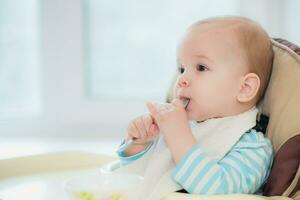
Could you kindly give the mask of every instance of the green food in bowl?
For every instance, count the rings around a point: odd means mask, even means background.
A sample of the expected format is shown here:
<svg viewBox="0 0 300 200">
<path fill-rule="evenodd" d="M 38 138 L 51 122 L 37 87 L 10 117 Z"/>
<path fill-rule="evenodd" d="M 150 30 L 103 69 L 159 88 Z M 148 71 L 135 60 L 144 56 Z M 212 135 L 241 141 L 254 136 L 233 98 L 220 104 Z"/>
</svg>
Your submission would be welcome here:
<svg viewBox="0 0 300 200">
<path fill-rule="evenodd" d="M 69 194 L 72 200 L 134 200 L 139 198 L 136 196 L 136 192 L 141 185 L 143 178 L 137 175 L 133 174 L 110 173 L 98 174 L 99 173 L 91 175 L 78 177 L 68 180 L 65 185 L 65 189 Z"/>
</svg>

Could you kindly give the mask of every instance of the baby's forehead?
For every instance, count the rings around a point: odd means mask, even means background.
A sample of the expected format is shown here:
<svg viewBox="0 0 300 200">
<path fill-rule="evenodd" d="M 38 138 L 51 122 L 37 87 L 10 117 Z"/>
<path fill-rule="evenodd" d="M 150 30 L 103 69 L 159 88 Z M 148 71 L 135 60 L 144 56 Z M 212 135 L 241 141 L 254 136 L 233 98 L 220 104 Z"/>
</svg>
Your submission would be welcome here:
<svg viewBox="0 0 300 200">
<path fill-rule="evenodd" d="M 209 46 L 211 50 L 214 46 L 218 51 L 220 48 L 228 50 L 229 48 L 233 51 L 234 50 L 240 51 L 240 47 L 241 47 L 239 38 L 238 34 L 240 33 L 228 24 L 218 23 L 207 23 L 194 26 L 188 29 L 186 33 L 180 42 L 177 51 L 185 50 L 189 52 L 197 52 L 197 49 L 204 49 Z"/>
</svg>

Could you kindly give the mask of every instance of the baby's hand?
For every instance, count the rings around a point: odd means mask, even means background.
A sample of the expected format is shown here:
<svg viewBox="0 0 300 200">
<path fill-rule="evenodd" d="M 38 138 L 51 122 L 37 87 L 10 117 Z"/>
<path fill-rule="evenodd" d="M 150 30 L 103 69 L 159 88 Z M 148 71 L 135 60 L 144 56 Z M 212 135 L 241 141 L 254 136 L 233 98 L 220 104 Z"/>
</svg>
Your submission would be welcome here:
<svg viewBox="0 0 300 200">
<path fill-rule="evenodd" d="M 128 137 L 131 138 L 135 138 L 134 144 L 146 144 L 153 140 L 159 133 L 159 129 L 158 127 L 155 123 L 153 119 L 150 115 L 143 115 L 139 117 L 138 117 L 132 121 L 131 122 L 128 127 Z"/>
<path fill-rule="evenodd" d="M 150 113 L 155 120 L 160 130 L 163 135 L 166 142 L 174 160 L 177 165 L 188 150 L 197 144 L 197 141 L 193 135 L 190 127 L 188 121 L 188 117 L 186 112 L 182 101 L 178 99 L 174 99 L 171 104 L 167 103 L 159 105 L 151 103 L 147 103 L 147 106 Z"/>
<path fill-rule="evenodd" d="M 147 107 L 151 115 L 155 120 L 162 134 L 164 134 L 167 139 L 171 137 L 176 138 L 176 136 L 179 136 L 188 132 L 190 132 L 190 129 L 188 123 L 188 119 L 187 114 L 185 110 L 184 105 L 182 101 L 178 99 L 174 99 L 171 103 L 158 104 L 154 104 L 150 102 L 147 103 Z"/>
</svg>

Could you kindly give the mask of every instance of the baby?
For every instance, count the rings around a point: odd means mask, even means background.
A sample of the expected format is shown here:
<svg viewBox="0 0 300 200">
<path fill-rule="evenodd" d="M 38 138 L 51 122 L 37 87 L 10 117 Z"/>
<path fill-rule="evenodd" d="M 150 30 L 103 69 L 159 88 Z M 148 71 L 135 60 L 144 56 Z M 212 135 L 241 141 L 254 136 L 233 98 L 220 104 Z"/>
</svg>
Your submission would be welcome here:
<svg viewBox="0 0 300 200">
<path fill-rule="evenodd" d="M 147 107 L 150 114 L 138 117 L 129 124 L 128 131 L 128 138 L 134 138 L 134 142 L 124 150 L 117 151 L 122 165 L 115 171 L 137 173 L 144 177 L 144 185 L 139 191 L 144 195 L 142 199 L 159 199 L 169 193 L 183 189 L 189 193 L 198 194 L 259 193 L 262 185 L 267 179 L 272 162 L 273 154 L 271 143 L 262 133 L 255 130 L 257 112 L 256 105 L 263 96 L 267 86 L 271 72 L 273 56 L 271 43 L 267 34 L 260 25 L 246 18 L 238 17 L 218 17 L 200 21 L 192 25 L 187 31 L 178 47 L 177 54 L 177 63 L 178 75 L 174 86 L 173 99 L 170 103 L 164 103 L 160 104 L 148 102 Z M 188 101 L 188 106 L 184 105 L 183 101 Z"/>
</svg>

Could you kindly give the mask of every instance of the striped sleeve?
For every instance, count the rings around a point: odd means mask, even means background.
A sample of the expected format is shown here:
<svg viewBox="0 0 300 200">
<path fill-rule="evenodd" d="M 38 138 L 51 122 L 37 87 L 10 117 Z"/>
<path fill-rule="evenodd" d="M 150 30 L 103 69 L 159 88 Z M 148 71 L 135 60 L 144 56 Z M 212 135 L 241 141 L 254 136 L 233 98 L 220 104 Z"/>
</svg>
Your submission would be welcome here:
<svg viewBox="0 0 300 200">
<path fill-rule="evenodd" d="M 195 146 L 188 151 L 172 172 L 172 178 L 178 183 L 187 191 L 194 194 L 217 194 L 240 193 L 256 193 L 267 178 L 272 164 L 273 156 L 273 149 L 270 141 L 261 133 L 257 132 L 254 130 L 250 130 L 242 136 L 238 143 L 220 160 L 211 159 L 209 155 L 205 152 L 199 146 Z"/>
</svg>

